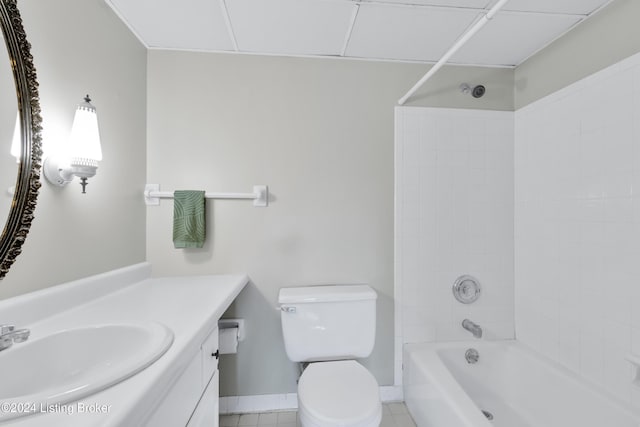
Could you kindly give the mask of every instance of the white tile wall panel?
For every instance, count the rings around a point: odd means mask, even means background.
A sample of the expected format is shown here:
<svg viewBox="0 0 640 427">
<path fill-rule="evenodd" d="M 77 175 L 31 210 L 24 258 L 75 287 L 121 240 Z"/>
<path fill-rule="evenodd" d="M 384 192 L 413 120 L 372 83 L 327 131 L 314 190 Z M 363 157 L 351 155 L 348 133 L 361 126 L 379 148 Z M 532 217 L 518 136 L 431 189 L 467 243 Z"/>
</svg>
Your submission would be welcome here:
<svg viewBox="0 0 640 427">
<path fill-rule="evenodd" d="M 619 398 L 640 408 L 640 394 L 632 384 L 632 367 L 623 357 L 629 352 L 640 353 L 640 290 L 637 284 L 637 263 L 640 247 L 640 93 L 640 55 L 636 55 L 534 103 L 516 112 L 515 183 L 515 231 L 516 333 L 519 340 L 560 363 Z"/>
<path fill-rule="evenodd" d="M 513 227 L 513 113 L 406 107 L 397 107 L 396 114 L 396 313 L 401 324 L 396 324 L 396 335 L 403 343 L 447 340 L 470 339 L 470 334 L 461 327 L 462 320 L 467 317 L 482 325 L 487 339 L 514 338 Z M 476 303 L 465 306 L 454 299 L 451 290 L 454 279 L 463 274 L 473 274 L 482 282 L 483 294 Z"/>
</svg>

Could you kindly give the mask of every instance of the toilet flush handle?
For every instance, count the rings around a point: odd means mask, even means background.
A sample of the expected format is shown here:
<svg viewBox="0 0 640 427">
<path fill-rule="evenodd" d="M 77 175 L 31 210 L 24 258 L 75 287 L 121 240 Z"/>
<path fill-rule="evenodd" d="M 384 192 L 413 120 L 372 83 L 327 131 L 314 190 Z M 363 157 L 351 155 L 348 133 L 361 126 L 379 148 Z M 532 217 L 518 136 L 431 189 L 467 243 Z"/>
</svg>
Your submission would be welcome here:
<svg viewBox="0 0 640 427">
<path fill-rule="evenodd" d="M 281 311 L 288 313 L 296 313 L 296 307 L 288 306 L 281 306 Z"/>
</svg>

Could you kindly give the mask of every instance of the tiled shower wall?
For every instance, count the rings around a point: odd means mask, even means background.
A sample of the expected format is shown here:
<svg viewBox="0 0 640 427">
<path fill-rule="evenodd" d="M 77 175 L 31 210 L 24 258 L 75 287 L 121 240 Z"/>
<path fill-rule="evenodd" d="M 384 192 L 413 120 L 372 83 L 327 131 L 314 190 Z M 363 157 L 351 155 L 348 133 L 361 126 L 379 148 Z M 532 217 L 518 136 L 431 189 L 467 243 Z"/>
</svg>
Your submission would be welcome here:
<svg viewBox="0 0 640 427">
<path fill-rule="evenodd" d="M 636 55 L 528 106 L 516 112 L 515 182 L 515 237 L 516 331 L 518 339 L 626 401 L 640 407 L 640 392 L 631 385 L 632 367 L 623 357 L 631 352 L 640 354 L 640 283 L 638 269 L 640 265 L 640 55 Z"/>
<path fill-rule="evenodd" d="M 512 112 L 404 107 L 396 107 L 395 161 L 396 169 L 395 248 L 396 384 L 401 384 L 402 343 L 468 339 L 474 339 L 461 326 L 462 319 L 467 318 L 481 325 L 487 338 L 513 338 L 514 331 L 513 220 L 513 159 L 514 117 Z M 463 305 L 455 300 L 451 289 L 455 279 L 462 274 L 471 274 L 481 281 L 483 292 L 479 300 L 470 305 Z"/>
</svg>

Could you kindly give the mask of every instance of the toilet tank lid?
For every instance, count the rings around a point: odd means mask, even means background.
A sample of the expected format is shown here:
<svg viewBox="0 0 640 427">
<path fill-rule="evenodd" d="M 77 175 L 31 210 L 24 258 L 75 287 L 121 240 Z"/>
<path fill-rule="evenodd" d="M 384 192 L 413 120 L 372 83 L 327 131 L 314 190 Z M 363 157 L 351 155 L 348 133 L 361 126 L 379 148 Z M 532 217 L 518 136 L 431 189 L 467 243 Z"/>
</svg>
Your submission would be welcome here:
<svg viewBox="0 0 640 427">
<path fill-rule="evenodd" d="M 319 286 L 310 286 L 290 288 L 280 288 L 278 301 L 280 304 L 329 302 L 346 301 L 371 300 L 375 300 L 377 295 L 374 289 L 367 285 L 323 285 Z"/>
</svg>

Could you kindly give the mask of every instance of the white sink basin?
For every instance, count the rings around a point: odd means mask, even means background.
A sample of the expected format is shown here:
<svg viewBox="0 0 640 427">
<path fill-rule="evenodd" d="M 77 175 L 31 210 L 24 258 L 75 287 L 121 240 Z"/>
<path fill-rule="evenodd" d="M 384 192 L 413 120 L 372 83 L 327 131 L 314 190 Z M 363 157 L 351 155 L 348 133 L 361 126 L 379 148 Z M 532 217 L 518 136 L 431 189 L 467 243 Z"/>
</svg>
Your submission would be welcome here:
<svg viewBox="0 0 640 427">
<path fill-rule="evenodd" d="M 64 330 L 39 338 L 33 338 L 0 352 L 0 402 L 4 403 L 0 415 L 0 421 L 39 412 L 46 409 L 49 405 L 63 404 L 77 400 L 102 390 L 133 376 L 153 363 L 166 352 L 173 342 L 173 332 L 163 325 L 150 322 L 137 324 L 113 324 L 97 325 Z"/>
</svg>

